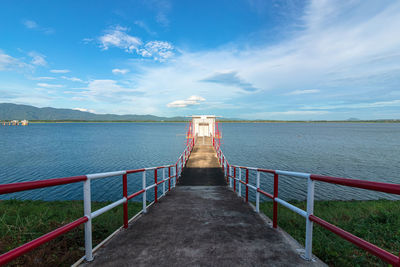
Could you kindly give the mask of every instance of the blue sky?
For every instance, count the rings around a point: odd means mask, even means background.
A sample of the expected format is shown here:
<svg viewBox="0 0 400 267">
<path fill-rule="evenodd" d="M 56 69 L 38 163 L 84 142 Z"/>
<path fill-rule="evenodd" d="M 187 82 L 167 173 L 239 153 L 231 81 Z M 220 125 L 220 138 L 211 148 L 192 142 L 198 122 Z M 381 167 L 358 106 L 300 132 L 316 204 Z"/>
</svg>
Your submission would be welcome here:
<svg viewBox="0 0 400 267">
<path fill-rule="evenodd" d="M 162 116 L 201 114 L 215 114 L 230 118 L 303 120 L 360 118 L 365 119 L 400 118 L 400 1 L 351 0 L 277 1 L 248 0 L 212 1 L 171 1 L 167 0 L 129 1 L 5 1 L 0 2 L 0 102 L 26 104 L 42 107 L 73 108 L 99 113 L 134 114 L 152 114 Z"/>
</svg>

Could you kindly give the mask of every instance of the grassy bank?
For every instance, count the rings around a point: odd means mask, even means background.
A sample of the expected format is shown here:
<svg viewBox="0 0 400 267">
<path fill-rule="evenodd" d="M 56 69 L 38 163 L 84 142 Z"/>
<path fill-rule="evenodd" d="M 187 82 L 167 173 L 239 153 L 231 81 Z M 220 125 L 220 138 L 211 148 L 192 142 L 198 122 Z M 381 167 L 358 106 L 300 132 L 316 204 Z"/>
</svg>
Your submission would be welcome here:
<svg viewBox="0 0 400 267">
<path fill-rule="evenodd" d="M 315 214 L 323 219 L 340 227 L 352 233 L 397 255 L 400 249 L 400 201 L 376 200 L 378 201 L 315 201 Z M 83 215 L 83 201 L 57 201 L 53 202 L 5 200 L 0 202 L 0 254 L 8 251 L 76 219 Z M 84 239 L 83 224 L 76 229 L 50 242 L 11 262 L 10 266 L 69 266 L 84 255 Z M 367 253 L 319 226 L 314 225 L 313 253 L 331 266 L 388 266 L 376 257 Z M 100 242 L 122 225 L 122 205 L 94 219 L 93 224 L 93 242 L 94 246 Z M 304 245 L 305 234 L 305 220 L 306 219 L 279 205 L 278 218 L 278 225 Z M 129 217 L 134 216 L 141 208 L 141 203 L 129 202 Z M 261 210 L 272 219 L 272 202 L 261 203 Z M 92 202 L 92 209 L 96 210 L 108 204 L 104 202 Z M 305 202 L 290 202 L 300 208 L 305 209 Z"/>
<path fill-rule="evenodd" d="M 4 200 L 0 202 L 0 254 L 8 251 L 83 216 L 83 205 L 82 201 L 56 201 L 52 202 L 40 201 L 34 201 Z M 41 246 L 11 262 L 9 266 L 69 266 L 84 255 L 84 237 L 83 224 L 81 226 L 63 235 L 48 243 Z M 93 247 L 103 240 L 123 224 L 123 213 L 122 206 L 119 206 L 93 220 Z M 141 203 L 129 202 L 129 218 L 141 210 Z M 96 210 L 108 204 L 108 202 L 92 202 L 92 210 Z"/>
<path fill-rule="evenodd" d="M 378 200 L 372 201 L 315 201 L 315 215 L 349 232 L 374 244 L 396 255 L 399 255 L 400 245 L 400 201 Z M 376 257 L 359 249 L 355 246 L 318 225 L 314 224 L 313 239 L 313 253 L 330 266 L 389 266 Z M 286 208 L 278 205 L 278 225 L 298 241 L 304 245 L 305 233 L 305 219 Z M 272 218 L 272 202 L 261 203 L 260 209 L 269 217 Z M 300 208 L 306 210 L 306 202 L 290 202 Z"/>
</svg>

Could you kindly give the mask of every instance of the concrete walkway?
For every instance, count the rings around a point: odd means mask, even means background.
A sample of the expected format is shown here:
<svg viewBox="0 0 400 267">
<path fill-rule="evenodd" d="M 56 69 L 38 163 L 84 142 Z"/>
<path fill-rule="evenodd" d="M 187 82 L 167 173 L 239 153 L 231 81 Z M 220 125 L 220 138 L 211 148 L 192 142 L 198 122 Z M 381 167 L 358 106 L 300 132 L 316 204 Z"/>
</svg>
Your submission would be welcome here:
<svg viewBox="0 0 400 267">
<path fill-rule="evenodd" d="M 149 209 L 147 213 L 129 225 L 128 229 L 120 232 L 95 254 L 95 261 L 84 265 L 104 266 L 250 266 L 324 266 L 322 262 L 308 262 L 301 259 L 297 250 L 300 246 L 281 230 L 275 230 L 267 223 L 267 219 L 254 212 L 252 207 L 239 198 L 225 185 L 225 181 L 214 150 L 211 145 L 204 145 L 198 140 L 189 160 L 178 186 L 156 204 Z"/>
</svg>

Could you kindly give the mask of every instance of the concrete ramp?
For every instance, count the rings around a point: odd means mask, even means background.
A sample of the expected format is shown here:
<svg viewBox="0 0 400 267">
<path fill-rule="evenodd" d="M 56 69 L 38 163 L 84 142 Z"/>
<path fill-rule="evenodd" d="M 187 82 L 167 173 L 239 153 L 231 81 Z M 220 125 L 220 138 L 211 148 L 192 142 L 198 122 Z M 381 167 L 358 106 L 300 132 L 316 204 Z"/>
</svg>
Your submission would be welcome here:
<svg viewBox="0 0 400 267">
<path fill-rule="evenodd" d="M 225 185 L 225 181 L 214 150 L 210 144 L 204 143 L 198 141 L 183 172 L 180 184 L 165 197 L 148 210 L 148 212 L 129 225 L 128 229 L 120 232 L 95 254 L 95 261 L 84 265 L 104 266 L 251 266 L 325 266 L 321 261 L 308 262 L 300 258 L 298 249 L 301 247 L 294 240 L 281 230 L 273 229 L 266 218 L 256 213 L 252 207 L 239 198 Z"/>
</svg>

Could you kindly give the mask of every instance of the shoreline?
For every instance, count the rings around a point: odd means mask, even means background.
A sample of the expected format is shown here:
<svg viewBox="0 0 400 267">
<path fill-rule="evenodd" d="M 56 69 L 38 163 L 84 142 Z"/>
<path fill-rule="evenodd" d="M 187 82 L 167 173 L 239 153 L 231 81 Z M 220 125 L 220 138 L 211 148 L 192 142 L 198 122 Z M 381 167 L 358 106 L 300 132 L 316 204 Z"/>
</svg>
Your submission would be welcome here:
<svg viewBox="0 0 400 267">
<path fill-rule="evenodd" d="M 250 121 L 243 120 L 239 120 L 235 121 L 231 120 L 226 121 L 222 120 L 217 123 L 400 123 L 400 120 L 365 120 L 349 121 L 343 120 L 345 121 L 337 120 L 327 121 L 323 120 L 313 121 L 297 121 L 263 120 L 248 120 Z M 68 120 L 47 121 L 37 120 L 32 120 L 28 122 L 33 124 L 46 123 L 186 123 L 189 121 L 90 121 Z"/>
</svg>

